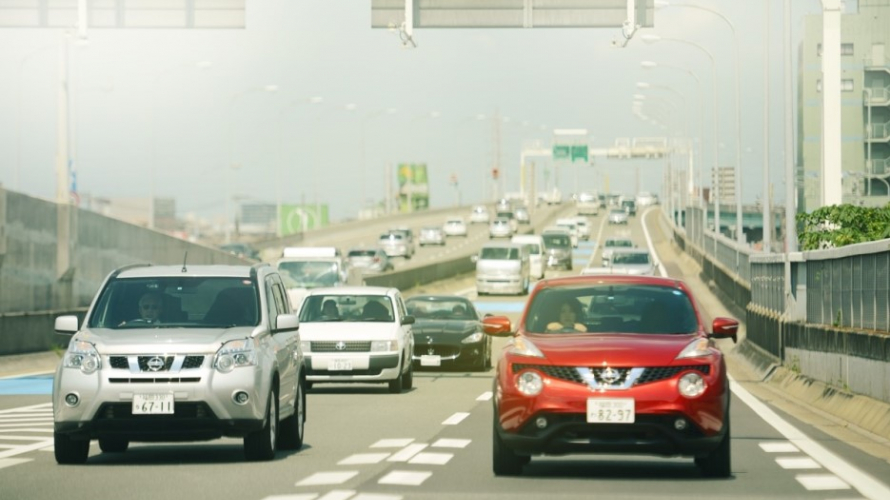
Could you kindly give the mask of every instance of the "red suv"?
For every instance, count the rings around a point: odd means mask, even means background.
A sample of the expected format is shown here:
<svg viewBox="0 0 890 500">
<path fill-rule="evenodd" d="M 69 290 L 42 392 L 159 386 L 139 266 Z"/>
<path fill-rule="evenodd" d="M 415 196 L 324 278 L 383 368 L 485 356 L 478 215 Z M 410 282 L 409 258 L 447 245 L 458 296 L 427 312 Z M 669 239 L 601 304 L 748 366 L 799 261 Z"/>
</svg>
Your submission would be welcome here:
<svg viewBox="0 0 890 500">
<path fill-rule="evenodd" d="M 728 318 L 715 318 L 709 334 L 705 329 L 691 293 L 683 282 L 668 278 L 612 275 L 591 275 L 540 281 L 529 299 L 511 343 L 506 346 L 498 363 L 494 394 L 493 470 L 496 475 L 518 475 L 533 456 L 587 453 L 680 456 L 691 457 L 707 477 L 728 477 L 731 471 L 729 402 L 730 394 L 723 354 L 714 346 L 714 339 L 735 338 L 738 322 Z M 486 317 L 486 331 L 508 336 L 513 329 L 507 316 Z"/>
</svg>

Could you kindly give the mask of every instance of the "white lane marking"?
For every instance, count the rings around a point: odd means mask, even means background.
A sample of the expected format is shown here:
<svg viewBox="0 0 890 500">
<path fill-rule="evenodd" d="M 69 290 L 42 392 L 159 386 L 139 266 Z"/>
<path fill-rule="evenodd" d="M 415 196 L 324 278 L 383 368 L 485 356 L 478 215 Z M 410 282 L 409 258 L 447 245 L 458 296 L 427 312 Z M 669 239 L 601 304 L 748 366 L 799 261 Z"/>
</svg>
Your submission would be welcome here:
<svg viewBox="0 0 890 500">
<path fill-rule="evenodd" d="M 14 449 L 2 452 L 0 452 L 0 459 L 5 459 L 17 455 L 40 449 L 45 447 L 54 445 L 54 439 L 49 439 L 34 444 L 17 447 Z"/>
<path fill-rule="evenodd" d="M 40 413 L 0 415 L 0 422 L 8 422 L 31 421 L 37 420 L 52 421 L 53 419 L 51 412 L 44 412 Z"/>
<path fill-rule="evenodd" d="M 797 447 L 790 443 L 786 442 L 765 442 L 759 444 L 760 448 L 765 452 L 770 453 L 794 453 L 800 451 Z"/>
<path fill-rule="evenodd" d="M 731 388 L 732 392 L 775 429 L 802 451 L 814 459 L 826 469 L 836 475 L 843 481 L 854 488 L 865 497 L 873 500 L 886 499 L 890 498 L 890 488 L 866 473 L 853 466 L 822 446 L 812 440 L 796 428 L 784 420 L 772 410 L 753 396 L 730 376 Z"/>
<path fill-rule="evenodd" d="M 427 444 L 416 443 L 408 446 L 396 453 L 386 460 L 389 462 L 405 462 L 409 460 L 428 446 Z"/>
<path fill-rule="evenodd" d="M 0 429 L 0 433 L 23 432 L 46 433 L 50 433 L 54 432 L 52 428 L 42 428 L 44 429 L 36 428 L 15 428 L 13 429 Z M 7 439 L 5 436 L 3 439 Z"/>
<path fill-rule="evenodd" d="M 38 376 L 54 374 L 54 371 L 46 371 L 42 372 L 34 372 L 0 377 L 0 380 L 5 380 L 21 378 L 28 378 Z"/>
<path fill-rule="evenodd" d="M 4 459 L 0 459 L 0 469 L 32 461 L 32 459 L 17 459 L 8 458 Z"/>
<path fill-rule="evenodd" d="M 444 465 L 448 463 L 454 455 L 450 453 L 435 453 L 426 452 L 422 453 L 419 453 L 407 463 L 413 464 L 430 465 Z"/>
<path fill-rule="evenodd" d="M 415 440 L 412 438 L 406 438 L 404 439 L 383 439 L 378 441 L 369 447 L 373 448 L 402 448 L 412 443 Z"/>
<path fill-rule="evenodd" d="M 360 493 L 351 500 L 402 500 L 403 496 L 382 494 L 370 493 Z"/>
<path fill-rule="evenodd" d="M 493 396 L 493 392 L 489 391 L 482 394 L 478 397 L 477 396 L 476 401 L 487 401 L 491 400 Z"/>
<path fill-rule="evenodd" d="M 41 404 L 4 410 L 0 410 L 0 415 L 7 414 L 13 414 L 26 412 L 30 412 L 36 410 L 48 409 L 51 413 L 52 409 L 52 403 L 44 403 L 46 404 Z"/>
<path fill-rule="evenodd" d="M 13 440 L 20 441 L 40 441 L 46 439 L 45 437 L 41 436 L 11 436 L 0 434 L 0 441 L 9 441 Z"/>
<path fill-rule="evenodd" d="M 335 485 L 344 483 L 360 473 L 357 471 L 338 471 L 336 472 L 323 472 L 315 473 L 295 484 L 297 486 Z"/>
<path fill-rule="evenodd" d="M 0 449 L 11 449 L 19 447 L 16 445 L 8 445 L 0 444 Z"/>
<path fill-rule="evenodd" d="M 643 223 L 641 224 L 644 232 L 644 234 L 650 254 L 657 260 L 659 272 L 661 277 L 667 277 L 668 275 L 664 266 L 661 259 L 659 258 L 657 253 L 655 252 L 654 245 L 651 239 L 645 219 L 647 215 L 655 209 L 655 207 L 650 207 L 646 209 L 642 215 Z"/>
<path fill-rule="evenodd" d="M 378 481 L 378 484 L 406 485 L 415 486 L 419 486 L 432 475 L 432 472 L 402 471 L 392 471 Z"/>
<path fill-rule="evenodd" d="M 799 482 L 808 490 L 812 491 L 817 490 L 821 491 L 826 490 L 850 489 L 851 486 L 833 474 L 824 474 L 820 475 L 799 475 L 794 478 Z"/>
<path fill-rule="evenodd" d="M 31 421 L 30 422 L 16 423 L 12 423 L 4 424 L 0 423 L 0 428 L 9 429 L 20 429 L 23 427 L 27 427 L 36 424 L 40 423 Z M 49 422 L 45 422 L 48 424 Z"/>
<path fill-rule="evenodd" d="M 444 425 L 457 425 L 471 414 L 464 412 L 457 412 L 447 419 L 441 423 Z"/>
<path fill-rule="evenodd" d="M 441 438 L 435 442 L 431 445 L 432 447 L 443 448 L 466 448 L 472 441 L 468 439 L 455 439 Z"/>
<path fill-rule="evenodd" d="M 367 453 L 365 454 L 355 454 L 340 461 L 337 465 L 351 465 L 372 464 L 376 464 L 381 462 L 388 458 L 391 454 L 387 453 Z"/>
<path fill-rule="evenodd" d="M 807 457 L 785 457 L 776 459 L 777 464 L 784 469 L 818 469 L 822 467 L 819 464 L 811 458 Z"/>
<path fill-rule="evenodd" d="M 285 495 L 276 495 L 264 497 L 262 500 L 314 500 L 319 496 L 315 493 L 309 493 L 307 494 Z"/>
<path fill-rule="evenodd" d="M 320 500 L 346 500 L 355 495 L 356 491 L 352 490 L 332 490 L 318 499 Z"/>
</svg>

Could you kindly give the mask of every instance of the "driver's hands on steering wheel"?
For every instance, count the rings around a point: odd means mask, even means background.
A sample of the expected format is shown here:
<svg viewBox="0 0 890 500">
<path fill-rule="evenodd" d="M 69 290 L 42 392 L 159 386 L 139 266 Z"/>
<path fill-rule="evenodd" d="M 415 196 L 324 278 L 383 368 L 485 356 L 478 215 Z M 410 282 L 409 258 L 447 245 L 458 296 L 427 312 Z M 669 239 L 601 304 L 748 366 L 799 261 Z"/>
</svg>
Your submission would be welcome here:
<svg viewBox="0 0 890 500">
<path fill-rule="evenodd" d="M 571 332 L 586 332 L 587 330 L 586 326 L 580 323 L 576 323 L 573 325 L 564 325 L 559 322 L 552 322 L 547 325 L 546 330 L 548 332 L 573 333 Z"/>
</svg>

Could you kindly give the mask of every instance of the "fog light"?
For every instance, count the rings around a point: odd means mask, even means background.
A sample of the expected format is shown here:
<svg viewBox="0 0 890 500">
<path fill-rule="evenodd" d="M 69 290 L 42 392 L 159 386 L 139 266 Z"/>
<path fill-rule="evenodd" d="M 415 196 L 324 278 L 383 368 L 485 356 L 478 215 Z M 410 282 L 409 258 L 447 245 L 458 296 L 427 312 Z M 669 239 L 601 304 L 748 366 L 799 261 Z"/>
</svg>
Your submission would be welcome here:
<svg viewBox="0 0 890 500">
<path fill-rule="evenodd" d="M 686 429 L 687 425 L 687 424 L 686 420 L 682 418 L 679 418 L 675 420 L 674 424 L 674 428 L 679 431 L 682 431 Z"/>
<path fill-rule="evenodd" d="M 547 427 L 548 423 L 547 419 L 544 417 L 538 417 L 535 422 L 536 426 L 540 429 L 544 429 Z"/>
<path fill-rule="evenodd" d="M 249 398 L 248 394 L 243 391 L 239 391 L 234 394 L 233 399 L 236 404 L 240 405 L 244 405 L 248 402 Z"/>
<path fill-rule="evenodd" d="M 72 406 L 73 407 L 78 405 L 79 403 L 79 398 L 76 394 L 72 393 L 70 393 L 65 396 L 65 401 L 68 406 Z"/>
</svg>

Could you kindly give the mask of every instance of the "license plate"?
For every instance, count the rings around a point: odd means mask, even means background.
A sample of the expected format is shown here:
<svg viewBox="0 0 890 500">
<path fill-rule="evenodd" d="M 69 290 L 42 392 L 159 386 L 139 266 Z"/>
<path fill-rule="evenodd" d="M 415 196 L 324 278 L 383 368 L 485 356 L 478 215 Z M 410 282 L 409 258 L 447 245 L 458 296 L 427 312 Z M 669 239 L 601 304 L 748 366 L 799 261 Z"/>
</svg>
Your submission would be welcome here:
<svg viewBox="0 0 890 500">
<path fill-rule="evenodd" d="M 441 366 L 441 356 L 437 355 L 421 355 L 421 366 Z"/>
<path fill-rule="evenodd" d="M 328 364 L 328 371 L 349 371 L 353 370 L 352 360 L 348 359 L 331 359 Z"/>
<path fill-rule="evenodd" d="M 173 394 L 134 394 L 132 408 L 132 414 L 136 415 L 155 414 L 174 414 L 174 398 Z"/>
<path fill-rule="evenodd" d="M 631 398 L 610 399 L 600 398 L 589 398 L 587 401 L 587 423 L 634 423 L 635 417 L 635 401 Z"/>
</svg>

